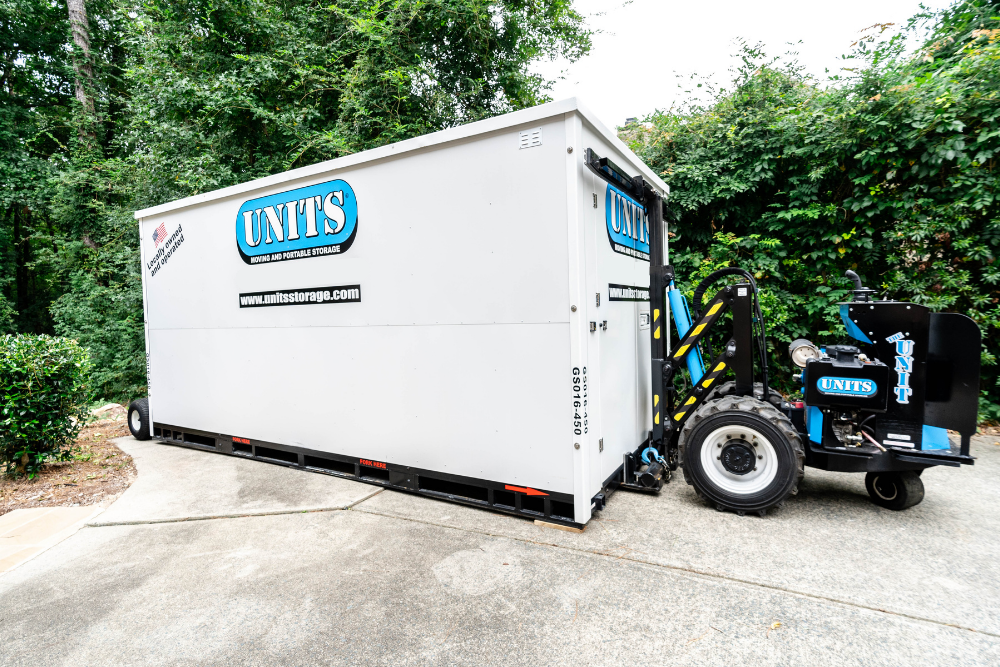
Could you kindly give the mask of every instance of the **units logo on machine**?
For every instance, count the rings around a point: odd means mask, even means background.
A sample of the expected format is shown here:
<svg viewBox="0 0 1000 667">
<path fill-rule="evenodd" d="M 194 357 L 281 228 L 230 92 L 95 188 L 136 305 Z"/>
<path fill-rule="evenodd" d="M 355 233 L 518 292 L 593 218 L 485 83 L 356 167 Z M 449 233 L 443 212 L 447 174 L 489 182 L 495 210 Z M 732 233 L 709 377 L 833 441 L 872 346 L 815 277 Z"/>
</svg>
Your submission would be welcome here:
<svg viewBox="0 0 1000 667">
<path fill-rule="evenodd" d="M 877 392 L 878 388 L 876 383 L 870 379 L 866 379 L 831 377 L 821 377 L 817 382 L 817 387 L 820 393 L 827 395 L 858 397 L 867 397 L 872 396 Z"/>
<path fill-rule="evenodd" d="M 356 237 L 358 225 L 358 205 L 353 189 L 345 180 L 335 180 L 248 201 L 241 206 L 237 214 L 236 225 L 237 246 L 241 257 L 248 265 L 341 254 L 350 248 Z"/>
<path fill-rule="evenodd" d="M 909 398 L 913 393 L 909 383 L 913 370 L 913 361 L 914 341 L 906 339 L 902 331 L 886 338 L 887 342 L 895 344 L 896 352 L 894 369 L 897 374 L 897 385 L 893 389 L 898 404 L 909 404 Z"/>
<path fill-rule="evenodd" d="M 612 185 L 608 183 L 605 206 L 607 230 L 612 249 L 618 253 L 649 261 L 649 235 L 647 215 L 644 207 L 628 195 Z"/>
</svg>

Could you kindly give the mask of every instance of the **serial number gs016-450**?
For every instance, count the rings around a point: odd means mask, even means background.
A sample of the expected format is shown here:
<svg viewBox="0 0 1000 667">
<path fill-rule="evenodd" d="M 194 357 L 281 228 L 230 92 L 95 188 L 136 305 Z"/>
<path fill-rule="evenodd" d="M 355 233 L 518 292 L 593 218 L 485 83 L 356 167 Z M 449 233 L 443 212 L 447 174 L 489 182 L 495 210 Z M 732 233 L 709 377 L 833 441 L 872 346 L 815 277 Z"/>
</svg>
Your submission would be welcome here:
<svg viewBox="0 0 1000 667">
<path fill-rule="evenodd" d="M 588 396 L 587 377 L 587 371 L 586 367 L 582 367 L 582 373 L 580 367 L 573 367 L 573 379 L 574 435 L 580 435 L 588 433 L 587 396 Z"/>
</svg>

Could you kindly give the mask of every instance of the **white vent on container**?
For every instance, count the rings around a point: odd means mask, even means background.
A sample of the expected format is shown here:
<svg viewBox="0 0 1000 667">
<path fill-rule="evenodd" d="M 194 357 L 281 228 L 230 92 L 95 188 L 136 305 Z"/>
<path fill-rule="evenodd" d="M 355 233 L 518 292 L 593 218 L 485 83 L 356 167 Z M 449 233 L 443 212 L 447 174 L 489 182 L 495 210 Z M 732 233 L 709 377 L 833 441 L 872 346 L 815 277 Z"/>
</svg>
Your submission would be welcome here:
<svg viewBox="0 0 1000 667">
<path fill-rule="evenodd" d="M 520 149 L 524 149 L 542 145 L 541 136 L 541 127 L 529 130 L 519 132 L 519 145 Z"/>
</svg>

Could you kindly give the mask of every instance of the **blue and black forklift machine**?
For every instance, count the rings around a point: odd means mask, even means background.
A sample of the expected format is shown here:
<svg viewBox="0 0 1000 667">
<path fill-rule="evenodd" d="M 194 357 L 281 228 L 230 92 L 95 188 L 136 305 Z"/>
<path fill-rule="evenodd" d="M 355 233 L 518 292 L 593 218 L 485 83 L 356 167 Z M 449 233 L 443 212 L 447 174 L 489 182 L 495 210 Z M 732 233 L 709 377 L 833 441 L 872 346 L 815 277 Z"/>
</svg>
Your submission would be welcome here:
<svg viewBox="0 0 1000 667">
<path fill-rule="evenodd" d="M 617 486 L 656 492 L 678 467 L 699 495 L 718 510 L 763 514 L 797 493 L 805 467 L 866 474 L 866 489 L 875 504 L 893 510 L 903 510 L 923 500 L 922 471 L 929 467 L 974 464 L 969 442 L 977 427 L 981 334 L 976 322 L 958 313 L 935 313 L 922 305 L 878 297 L 852 270 L 845 273 L 854 282 L 851 301 L 839 304 L 841 319 L 854 344 L 816 344 L 803 338 L 790 343 L 789 356 L 797 371 L 792 377 L 802 385 L 799 396 L 783 396 L 770 386 L 767 357 L 767 332 L 754 275 L 735 266 L 712 273 L 695 288 L 691 305 L 676 285 L 673 267 L 663 262 L 664 200 L 639 176 L 629 177 L 613 163 L 588 151 L 588 167 L 618 187 L 626 187 L 647 209 L 650 239 L 650 317 L 653 429 L 645 443 L 627 457 Z M 711 350 L 710 334 L 727 325 L 730 329 L 721 350 Z M 679 340 L 668 351 L 666 330 L 672 318 Z M 704 295 L 722 279 L 733 279 L 704 303 Z M 948 429 L 959 432 L 957 444 L 949 439 Z"/>
</svg>

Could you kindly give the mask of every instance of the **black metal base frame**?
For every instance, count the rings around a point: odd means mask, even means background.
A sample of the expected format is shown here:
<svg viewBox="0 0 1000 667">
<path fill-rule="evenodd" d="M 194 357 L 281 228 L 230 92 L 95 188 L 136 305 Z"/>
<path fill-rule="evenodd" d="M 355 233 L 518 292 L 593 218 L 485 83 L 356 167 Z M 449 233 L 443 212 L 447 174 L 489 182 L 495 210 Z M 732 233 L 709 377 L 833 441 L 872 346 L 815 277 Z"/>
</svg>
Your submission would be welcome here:
<svg viewBox="0 0 1000 667">
<path fill-rule="evenodd" d="M 639 475 L 645 468 L 641 461 L 641 454 L 649 445 L 650 441 L 648 437 L 637 449 L 624 455 L 622 464 L 609 476 L 602 483 L 601 491 L 591 499 L 591 508 L 593 512 L 603 510 L 611 496 L 618 490 L 623 489 L 653 495 L 658 494 L 665 483 L 670 482 L 671 470 L 664 470 L 658 483 L 650 487 L 644 486 L 638 482 Z"/>
<path fill-rule="evenodd" d="M 805 466 L 829 471 L 853 473 L 918 471 L 928 467 L 937 466 L 956 467 L 975 464 L 974 457 L 961 454 L 959 447 L 946 450 L 902 450 L 890 448 L 886 453 L 866 451 L 859 448 L 828 448 L 808 440 L 808 435 L 802 435 L 803 440 L 807 445 Z"/>
<path fill-rule="evenodd" d="M 574 499 L 572 495 L 410 467 L 391 463 L 342 455 L 154 422 L 152 437 L 162 442 L 306 470 L 471 506 L 572 527 L 581 528 L 582 524 L 574 521 Z"/>
</svg>

